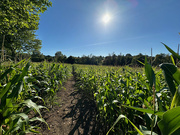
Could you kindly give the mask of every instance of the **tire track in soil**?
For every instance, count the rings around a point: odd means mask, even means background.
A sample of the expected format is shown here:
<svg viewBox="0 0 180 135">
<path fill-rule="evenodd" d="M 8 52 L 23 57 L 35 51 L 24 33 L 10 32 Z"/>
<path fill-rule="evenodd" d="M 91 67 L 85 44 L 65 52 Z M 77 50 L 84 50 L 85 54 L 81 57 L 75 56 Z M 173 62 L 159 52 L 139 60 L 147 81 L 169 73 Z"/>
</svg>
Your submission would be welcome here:
<svg viewBox="0 0 180 135">
<path fill-rule="evenodd" d="M 101 135 L 103 134 L 100 129 L 100 127 L 97 121 L 96 120 L 96 113 L 97 113 L 95 104 L 94 102 L 89 100 L 81 92 L 75 89 L 75 82 L 73 77 L 71 77 L 64 85 L 65 89 L 60 90 L 57 94 L 58 99 L 55 101 L 59 103 L 59 105 L 55 105 L 51 110 L 46 112 L 44 116 L 44 118 L 49 125 L 50 129 L 48 131 L 47 126 L 43 125 L 41 130 L 40 132 L 44 135 L 95 135 Z"/>
</svg>

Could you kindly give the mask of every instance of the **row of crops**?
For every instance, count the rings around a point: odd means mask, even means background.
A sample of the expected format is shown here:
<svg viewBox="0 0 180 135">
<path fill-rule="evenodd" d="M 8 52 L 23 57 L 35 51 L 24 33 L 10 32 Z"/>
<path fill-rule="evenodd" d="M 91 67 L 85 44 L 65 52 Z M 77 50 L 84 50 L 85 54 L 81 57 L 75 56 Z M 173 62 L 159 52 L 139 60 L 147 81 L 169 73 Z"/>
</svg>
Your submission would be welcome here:
<svg viewBox="0 0 180 135">
<path fill-rule="evenodd" d="M 108 134 L 141 134 L 139 135 L 148 134 L 155 135 L 160 134 L 167 135 L 171 134 L 175 135 L 180 134 L 180 86 L 179 88 L 180 80 L 180 72 L 176 66 L 172 56 L 172 64 L 161 64 L 160 67 L 152 68 L 145 58 L 144 68 L 116 67 L 97 66 L 73 65 L 73 66 L 61 64 L 49 63 L 44 62 L 39 64 L 29 62 L 24 60 L 16 64 L 12 64 L 4 63 L 0 65 L 0 134 L 8 135 L 9 134 L 25 134 L 31 132 L 38 133 L 37 129 L 38 127 L 37 121 L 44 123 L 48 126 L 42 116 L 43 109 L 47 109 L 53 105 L 54 99 L 58 90 L 60 90 L 64 83 L 71 75 L 71 69 L 75 77 L 77 88 L 84 92 L 88 97 L 96 102 L 97 109 L 99 113 L 97 117 L 103 125 L 103 130 Z M 180 56 L 168 47 L 169 46 L 165 46 L 176 58 L 180 60 Z"/>
<path fill-rule="evenodd" d="M 0 69 L 0 134 L 8 135 L 9 134 L 25 134 L 31 132 L 38 133 L 37 129 L 38 127 L 37 121 L 42 122 L 48 125 L 45 121 L 42 116 L 42 111 L 53 104 L 53 99 L 57 91 L 61 89 L 63 82 L 68 79 L 71 74 L 71 67 L 67 65 L 60 64 L 46 63 L 46 62 L 39 64 L 33 63 L 33 64 L 29 62 L 24 60 L 16 64 L 12 64 L 6 63 L 6 65 L 1 64 Z"/>
<path fill-rule="evenodd" d="M 175 135 L 180 134 L 180 107 L 178 107 L 180 104 L 180 72 L 176 66 L 172 56 L 172 64 L 161 64 L 160 67 L 152 68 L 150 64 L 145 59 L 144 69 L 140 68 L 131 68 L 127 67 L 121 68 L 115 67 L 93 66 L 86 66 L 74 65 L 73 69 L 77 82 L 78 88 L 85 92 L 85 93 L 89 95 L 88 97 L 96 101 L 97 109 L 99 113 L 98 117 L 104 125 L 103 126 L 107 134 L 141 134 L 141 135 L 145 134 L 154 135 L 161 134 L 166 135 L 173 134 Z M 180 56 L 168 47 L 168 46 L 164 46 L 175 56 L 180 60 Z"/>
</svg>

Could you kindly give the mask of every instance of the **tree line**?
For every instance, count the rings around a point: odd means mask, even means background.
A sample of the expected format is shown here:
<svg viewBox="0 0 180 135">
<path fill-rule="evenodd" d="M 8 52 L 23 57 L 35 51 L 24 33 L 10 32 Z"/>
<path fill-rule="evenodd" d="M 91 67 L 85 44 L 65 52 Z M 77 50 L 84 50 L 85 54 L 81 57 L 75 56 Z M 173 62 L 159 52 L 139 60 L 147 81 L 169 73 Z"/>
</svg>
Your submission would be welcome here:
<svg viewBox="0 0 180 135">
<path fill-rule="evenodd" d="M 54 56 L 47 55 L 43 55 L 40 51 L 33 51 L 33 53 L 31 54 L 24 53 L 17 58 L 20 59 L 26 59 L 31 58 L 32 62 L 44 62 L 42 61 L 52 62 L 67 63 L 74 64 L 78 64 L 97 65 L 103 65 L 122 66 L 134 66 L 138 67 L 143 66 L 142 63 L 144 63 L 145 59 L 145 56 L 148 60 L 150 64 L 151 63 L 153 66 L 157 66 L 162 63 L 171 63 L 171 56 L 168 54 L 166 54 L 162 53 L 152 57 L 147 55 L 144 55 L 140 53 L 137 55 L 132 56 L 131 54 L 122 55 L 122 54 L 117 55 L 114 53 L 110 54 L 107 56 L 95 56 L 91 54 L 92 55 L 84 55 L 80 57 L 68 56 L 68 57 L 60 52 L 62 51 L 57 51 Z M 177 62 L 177 61 L 174 57 L 175 62 Z"/>
</svg>

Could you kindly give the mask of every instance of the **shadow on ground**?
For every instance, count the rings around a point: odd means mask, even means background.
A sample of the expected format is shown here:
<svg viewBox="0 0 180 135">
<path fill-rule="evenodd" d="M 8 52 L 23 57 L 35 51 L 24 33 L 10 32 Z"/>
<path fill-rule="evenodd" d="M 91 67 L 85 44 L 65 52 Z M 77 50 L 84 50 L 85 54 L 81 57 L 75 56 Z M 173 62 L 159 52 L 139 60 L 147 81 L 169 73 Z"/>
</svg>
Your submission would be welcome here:
<svg viewBox="0 0 180 135">
<path fill-rule="evenodd" d="M 72 106 L 69 107 L 69 108 L 71 111 L 64 116 L 63 119 L 70 118 L 72 118 L 72 126 L 73 126 L 71 131 L 70 131 L 68 135 L 74 135 L 75 132 L 82 135 L 101 135 L 102 133 L 100 129 L 101 128 L 99 124 L 96 120 L 97 111 L 96 108 L 95 102 L 87 98 L 86 97 L 82 92 L 78 91 L 75 91 L 69 95 L 74 97 L 72 101 L 71 100 Z M 73 104 L 73 100 L 76 99 L 76 104 Z M 76 98 L 76 95 L 80 96 L 82 98 Z"/>
</svg>

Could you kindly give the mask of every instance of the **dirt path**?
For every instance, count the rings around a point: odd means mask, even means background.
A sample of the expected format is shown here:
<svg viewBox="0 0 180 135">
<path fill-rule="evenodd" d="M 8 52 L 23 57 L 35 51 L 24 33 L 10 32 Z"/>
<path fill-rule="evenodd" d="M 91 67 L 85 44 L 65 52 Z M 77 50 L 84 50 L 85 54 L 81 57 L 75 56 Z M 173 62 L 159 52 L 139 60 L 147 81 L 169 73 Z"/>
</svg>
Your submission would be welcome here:
<svg viewBox="0 0 180 135">
<path fill-rule="evenodd" d="M 73 77 L 72 77 L 64 84 L 65 89 L 60 90 L 57 94 L 57 98 L 58 97 L 56 101 L 58 105 L 55 105 L 52 110 L 51 110 L 44 115 L 45 119 L 49 125 L 50 129 L 49 131 L 46 127 L 42 128 L 41 134 L 46 135 L 53 135 L 51 134 L 58 135 L 99 135 L 101 134 L 96 121 L 96 111 L 94 102 L 93 102 L 89 100 L 83 96 L 82 92 L 79 91 L 75 89 L 75 82 Z"/>
</svg>

